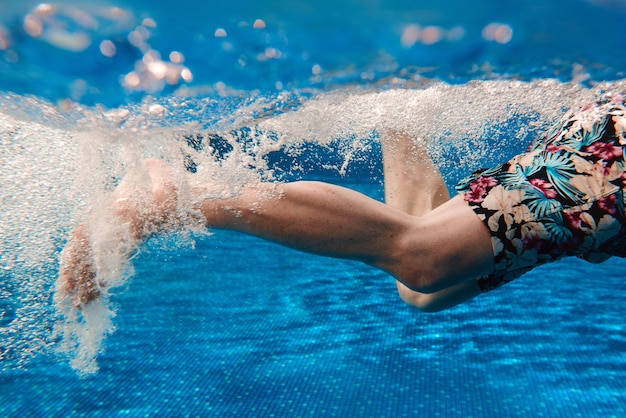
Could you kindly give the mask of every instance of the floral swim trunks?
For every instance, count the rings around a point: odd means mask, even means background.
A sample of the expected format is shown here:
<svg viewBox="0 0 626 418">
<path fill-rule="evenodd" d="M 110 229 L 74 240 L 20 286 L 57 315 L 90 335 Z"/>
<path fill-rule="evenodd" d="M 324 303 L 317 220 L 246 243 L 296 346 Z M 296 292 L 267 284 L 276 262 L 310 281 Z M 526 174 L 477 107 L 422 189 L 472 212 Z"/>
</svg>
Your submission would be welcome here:
<svg viewBox="0 0 626 418">
<path fill-rule="evenodd" d="M 608 95 L 597 102 L 566 115 L 561 123 L 551 129 L 544 138 L 534 141 L 527 152 L 491 169 L 480 170 L 456 186 L 466 202 L 485 224 L 491 233 L 495 267 L 491 275 L 479 279 L 478 283 L 483 291 L 489 291 L 511 281 L 537 266 L 568 256 L 577 256 L 590 261 L 602 261 L 611 256 L 626 256 L 625 188 L 626 182 L 624 151 L 626 143 L 626 104 L 623 95 Z"/>
</svg>

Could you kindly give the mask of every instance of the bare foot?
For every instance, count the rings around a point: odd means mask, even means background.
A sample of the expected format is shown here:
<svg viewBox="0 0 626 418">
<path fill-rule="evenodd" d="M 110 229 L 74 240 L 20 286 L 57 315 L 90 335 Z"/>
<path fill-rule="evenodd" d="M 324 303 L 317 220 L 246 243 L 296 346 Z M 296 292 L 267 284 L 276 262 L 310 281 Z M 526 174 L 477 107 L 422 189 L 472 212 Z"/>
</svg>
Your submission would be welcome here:
<svg viewBox="0 0 626 418">
<path fill-rule="evenodd" d="M 93 256 L 86 229 L 81 225 L 73 234 L 63 252 L 61 259 L 61 265 L 59 278 L 57 282 L 57 293 L 55 297 L 58 302 L 62 302 L 70 297 L 72 305 L 77 309 L 81 309 L 89 303 L 101 296 L 101 289 L 96 280 L 96 270 L 93 264 Z"/>
</svg>

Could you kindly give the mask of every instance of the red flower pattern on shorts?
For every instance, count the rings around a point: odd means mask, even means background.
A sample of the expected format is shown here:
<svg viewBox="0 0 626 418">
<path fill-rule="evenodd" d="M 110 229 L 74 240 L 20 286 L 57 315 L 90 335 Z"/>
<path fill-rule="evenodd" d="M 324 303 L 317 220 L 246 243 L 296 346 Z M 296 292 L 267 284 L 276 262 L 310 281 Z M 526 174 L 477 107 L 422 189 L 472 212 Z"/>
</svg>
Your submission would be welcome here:
<svg viewBox="0 0 626 418">
<path fill-rule="evenodd" d="M 531 184 L 540 191 L 548 198 L 554 199 L 553 198 L 557 197 L 557 192 L 551 183 L 545 180 L 537 178 L 529 179 L 530 184 Z"/>
<path fill-rule="evenodd" d="M 584 212 L 580 211 L 575 211 L 577 212 L 567 212 L 566 211 L 565 216 L 569 222 L 570 225 L 574 228 L 578 230 L 581 230 L 585 221 L 584 222 L 583 216 L 582 218 Z"/>
<path fill-rule="evenodd" d="M 612 194 L 607 196 L 606 196 L 601 199 L 597 202 L 599 208 L 604 212 L 611 215 L 617 215 L 617 209 L 616 205 L 617 201 L 617 194 Z"/>
<path fill-rule="evenodd" d="M 602 160 L 611 161 L 622 156 L 623 154 L 623 150 L 621 146 L 616 146 L 612 143 L 600 142 L 595 142 L 586 148 L 586 151 L 589 152 L 602 159 Z"/>
<path fill-rule="evenodd" d="M 561 148 L 563 147 L 552 144 L 548 144 L 546 147 L 546 151 L 551 152 L 557 152 L 563 149 Z"/>
<path fill-rule="evenodd" d="M 492 177 L 479 177 L 473 182 L 469 185 L 468 189 L 465 193 L 465 200 L 476 203 L 482 201 L 487 194 L 488 189 L 492 188 L 493 186 L 497 185 L 497 180 Z"/>
</svg>

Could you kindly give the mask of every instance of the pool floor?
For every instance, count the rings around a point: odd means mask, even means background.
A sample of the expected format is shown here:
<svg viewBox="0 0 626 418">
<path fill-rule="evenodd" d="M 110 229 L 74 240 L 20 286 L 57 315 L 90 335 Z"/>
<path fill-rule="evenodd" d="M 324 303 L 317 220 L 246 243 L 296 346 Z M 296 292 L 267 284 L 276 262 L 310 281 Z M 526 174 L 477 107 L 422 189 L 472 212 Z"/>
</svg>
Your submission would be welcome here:
<svg viewBox="0 0 626 418">
<path fill-rule="evenodd" d="M 626 334 L 623 323 L 626 310 L 621 297 L 626 287 L 619 273 L 626 265 L 621 259 L 598 267 L 576 260 L 538 269 L 505 288 L 441 314 L 423 314 L 404 305 L 396 295 L 394 281 L 379 272 L 359 264 L 310 256 L 236 233 L 217 231 L 214 236 L 198 241 L 195 251 L 148 247 L 136 261 L 136 275 L 125 291 L 114 298 L 120 307 L 115 321 L 119 329 L 107 341 L 106 351 L 99 359 L 100 373 L 81 379 L 67 365 L 52 357 L 38 357 L 26 371 L 11 371 L 0 376 L 0 415 L 5 416 L 119 416 L 384 417 L 449 416 L 470 417 L 535 416 L 622 416 L 626 413 L 625 362 Z"/>
</svg>

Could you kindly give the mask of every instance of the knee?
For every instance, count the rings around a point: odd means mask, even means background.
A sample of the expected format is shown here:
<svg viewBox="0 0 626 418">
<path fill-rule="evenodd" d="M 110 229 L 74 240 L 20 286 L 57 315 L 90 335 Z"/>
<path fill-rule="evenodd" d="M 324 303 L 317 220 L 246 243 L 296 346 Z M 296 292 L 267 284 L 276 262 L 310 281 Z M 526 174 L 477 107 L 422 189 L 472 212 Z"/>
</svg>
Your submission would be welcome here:
<svg viewBox="0 0 626 418">
<path fill-rule="evenodd" d="M 424 295 L 431 294 L 440 290 L 445 287 L 444 284 L 446 277 L 441 274 L 441 269 L 433 262 L 434 258 L 423 258 L 418 267 L 412 266 L 410 270 L 396 276 L 403 284 L 406 292 Z"/>
<path fill-rule="evenodd" d="M 418 217 L 413 217 L 407 229 L 401 233 L 396 235 L 395 239 L 389 249 L 388 263 L 381 268 L 388 272 L 410 290 L 424 294 L 435 292 L 445 287 L 443 282 L 447 279 L 445 263 L 447 257 L 440 241 L 433 242 L 433 236 L 437 231 L 432 233 L 428 221 Z"/>
<path fill-rule="evenodd" d="M 443 310 L 443 307 L 438 303 L 434 293 L 423 293 L 412 290 L 405 286 L 399 283 L 398 286 L 398 292 L 401 300 L 410 306 L 414 307 L 423 312 L 430 313 L 439 312 Z"/>
</svg>

